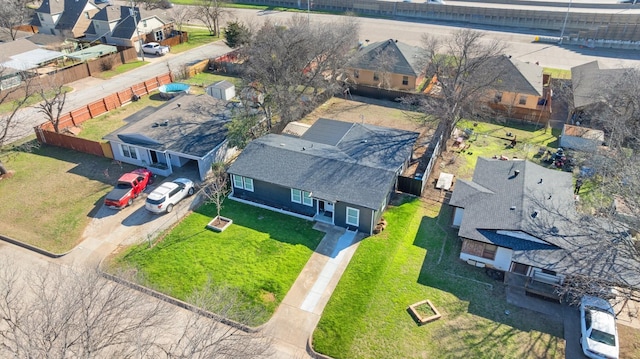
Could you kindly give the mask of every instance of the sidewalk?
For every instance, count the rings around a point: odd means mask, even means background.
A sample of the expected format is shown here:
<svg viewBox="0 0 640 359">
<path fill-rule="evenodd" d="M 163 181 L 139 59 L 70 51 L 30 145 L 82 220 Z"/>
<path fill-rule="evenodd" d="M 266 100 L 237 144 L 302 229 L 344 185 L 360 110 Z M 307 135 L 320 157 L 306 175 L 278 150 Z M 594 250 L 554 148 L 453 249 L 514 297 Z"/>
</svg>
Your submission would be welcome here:
<svg viewBox="0 0 640 359">
<path fill-rule="evenodd" d="M 287 294 L 274 315 L 265 326 L 265 334 L 274 338 L 274 358 L 306 358 L 310 356 L 306 350 L 309 340 L 320 318 L 323 311 L 342 275 L 364 235 L 360 233 L 347 231 L 345 229 L 317 222 L 314 228 L 326 232 L 326 234 Z"/>
</svg>

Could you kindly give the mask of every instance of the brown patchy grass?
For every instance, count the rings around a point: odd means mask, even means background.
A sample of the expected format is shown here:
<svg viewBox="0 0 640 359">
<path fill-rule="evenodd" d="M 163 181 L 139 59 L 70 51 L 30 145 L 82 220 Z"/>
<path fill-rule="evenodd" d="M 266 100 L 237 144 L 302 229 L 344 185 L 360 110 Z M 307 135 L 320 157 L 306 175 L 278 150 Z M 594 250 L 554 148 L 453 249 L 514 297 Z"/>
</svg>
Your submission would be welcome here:
<svg viewBox="0 0 640 359">
<path fill-rule="evenodd" d="M 640 359 L 640 330 L 638 329 L 623 325 L 618 325 L 617 327 L 619 336 L 620 348 L 620 353 L 619 358 Z"/>
<path fill-rule="evenodd" d="M 102 205 L 102 197 L 111 189 L 113 184 L 122 173 L 127 172 L 133 168 L 127 165 L 121 166 L 108 159 L 45 145 L 30 152 L 24 151 L 9 151 L 2 160 L 13 173 L 13 177 L 0 181 L 0 197 L 2 201 L 0 208 L 0 233 L 4 235 L 55 253 L 63 253 L 73 248 L 80 240 L 84 229 L 98 206 Z"/>
</svg>

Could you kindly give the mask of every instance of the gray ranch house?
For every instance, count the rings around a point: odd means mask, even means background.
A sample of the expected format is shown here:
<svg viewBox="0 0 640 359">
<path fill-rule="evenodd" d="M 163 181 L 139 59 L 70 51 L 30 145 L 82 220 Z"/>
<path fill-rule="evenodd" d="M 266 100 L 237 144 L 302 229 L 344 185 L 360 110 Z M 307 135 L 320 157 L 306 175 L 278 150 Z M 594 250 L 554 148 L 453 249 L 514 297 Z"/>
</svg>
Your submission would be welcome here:
<svg viewBox="0 0 640 359">
<path fill-rule="evenodd" d="M 471 181 L 458 180 L 449 204 L 453 207 L 452 225 L 457 228 L 462 245 L 459 258 L 471 265 L 504 273 L 507 284 L 524 288 L 526 292 L 557 299 L 557 289 L 568 281 L 590 278 L 607 281 L 611 286 L 640 287 L 640 265 L 625 243 L 630 238 L 624 226 L 614 221 L 583 216 L 576 211 L 573 179 L 571 173 L 545 168 L 528 161 L 479 158 Z"/>
<path fill-rule="evenodd" d="M 201 181 L 211 170 L 211 165 L 216 162 L 225 162 L 235 154 L 236 148 L 229 148 L 226 136 L 227 132 L 225 125 L 231 118 L 228 102 L 206 95 L 184 95 L 176 97 L 159 107 L 148 107 L 126 119 L 127 124 L 104 137 L 110 144 L 115 159 L 127 163 L 147 168 L 155 174 L 166 176 L 172 175 L 174 168 L 196 165 Z"/>
<path fill-rule="evenodd" d="M 409 163 L 419 134 L 415 132 L 321 118 L 299 137 L 270 134 L 250 142 L 228 170 L 232 183 L 232 199 L 311 220 L 319 221 L 371 234 L 380 219 L 392 193 L 396 189 L 397 177 Z"/>
</svg>

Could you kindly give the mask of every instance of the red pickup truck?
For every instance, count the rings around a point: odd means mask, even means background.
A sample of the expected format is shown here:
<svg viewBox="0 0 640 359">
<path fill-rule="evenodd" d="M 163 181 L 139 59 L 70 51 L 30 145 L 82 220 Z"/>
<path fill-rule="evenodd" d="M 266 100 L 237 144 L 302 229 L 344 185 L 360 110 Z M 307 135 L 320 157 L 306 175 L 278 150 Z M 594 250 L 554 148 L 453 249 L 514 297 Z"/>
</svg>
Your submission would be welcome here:
<svg viewBox="0 0 640 359">
<path fill-rule="evenodd" d="M 112 191 L 108 193 L 105 199 L 105 205 L 112 208 L 120 209 L 132 204 L 133 200 L 147 187 L 147 185 L 153 182 L 152 172 L 146 169 L 137 169 L 120 177 L 116 186 Z"/>
</svg>

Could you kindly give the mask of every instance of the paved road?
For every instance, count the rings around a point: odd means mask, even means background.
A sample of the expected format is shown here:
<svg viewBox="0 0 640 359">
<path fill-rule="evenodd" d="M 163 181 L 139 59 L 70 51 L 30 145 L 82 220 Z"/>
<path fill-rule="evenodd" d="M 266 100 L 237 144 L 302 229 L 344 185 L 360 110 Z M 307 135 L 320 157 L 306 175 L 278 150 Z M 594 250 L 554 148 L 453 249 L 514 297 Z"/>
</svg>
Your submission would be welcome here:
<svg viewBox="0 0 640 359">
<path fill-rule="evenodd" d="M 160 57 L 145 54 L 145 60 L 152 63 L 106 80 L 90 77 L 68 84 L 75 90 L 67 95 L 64 111 L 70 111 L 102 98 L 109 94 L 124 90 L 134 84 L 150 79 L 157 75 L 180 69 L 184 65 L 219 56 L 232 50 L 223 42 L 219 41 L 214 43 L 202 46 L 187 52 L 178 54 L 170 54 Z M 17 126 L 11 130 L 6 142 L 10 143 L 17 139 L 33 134 L 33 127 L 46 121 L 42 114 L 39 114 L 35 108 L 31 107 L 23 110 L 18 114 Z"/>
</svg>

